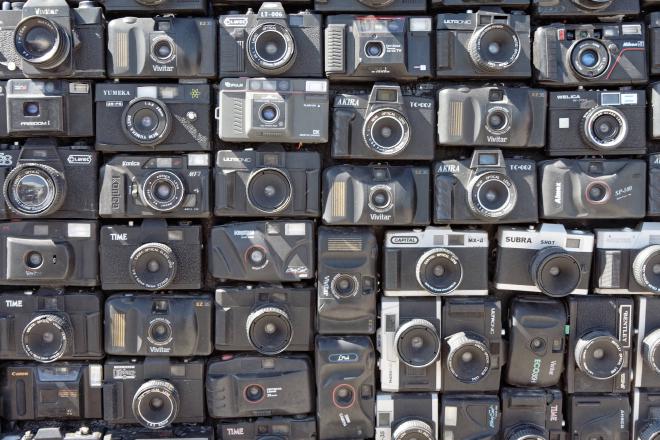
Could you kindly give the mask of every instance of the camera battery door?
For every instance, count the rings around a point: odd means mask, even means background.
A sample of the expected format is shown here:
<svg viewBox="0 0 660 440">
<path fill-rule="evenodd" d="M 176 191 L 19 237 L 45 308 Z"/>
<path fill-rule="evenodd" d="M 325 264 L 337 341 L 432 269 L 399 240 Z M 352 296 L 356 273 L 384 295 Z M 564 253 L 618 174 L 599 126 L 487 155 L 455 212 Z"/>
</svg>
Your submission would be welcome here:
<svg viewBox="0 0 660 440">
<path fill-rule="evenodd" d="M 376 399 L 376 421 L 375 438 L 387 440 L 414 438 L 429 440 L 440 440 L 440 424 L 439 417 L 440 413 L 438 393 L 416 393 L 412 392 L 400 393 L 390 393 L 378 392 Z"/>
<path fill-rule="evenodd" d="M 470 438 L 486 440 L 493 440 L 497 439 L 500 431 L 501 419 L 500 398 L 496 395 L 456 393 L 442 395 L 440 419 L 443 432 L 442 439 L 466 439 Z"/>
<path fill-rule="evenodd" d="M 505 387 L 501 389 L 502 412 L 502 438 L 512 439 L 533 438 L 540 438 L 552 440 L 560 440 L 565 439 L 562 392 L 558 389 L 537 389 L 511 388 Z"/>
<path fill-rule="evenodd" d="M 631 437 L 632 428 L 630 419 L 631 411 L 629 396 L 623 395 L 592 395 L 581 394 L 568 396 L 568 435 L 572 438 L 583 438 L 606 437 L 612 440 L 624 440 L 632 438 L 638 439 L 649 438 L 642 435 L 638 432 L 635 437 Z M 654 434 L 653 430 L 648 434 Z"/>
</svg>

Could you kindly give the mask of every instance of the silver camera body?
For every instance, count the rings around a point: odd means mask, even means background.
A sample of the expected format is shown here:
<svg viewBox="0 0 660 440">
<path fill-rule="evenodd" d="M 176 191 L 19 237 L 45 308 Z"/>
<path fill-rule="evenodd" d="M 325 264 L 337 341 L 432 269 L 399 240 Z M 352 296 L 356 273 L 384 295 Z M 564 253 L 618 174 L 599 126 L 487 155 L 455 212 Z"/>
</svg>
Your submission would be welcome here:
<svg viewBox="0 0 660 440">
<path fill-rule="evenodd" d="M 378 393 L 376 400 L 376 417 L 375 440 L 389 440 L 407 438 L 411 434 L 417 434 L 420 438 L 438 440 L 440 428 L 439 417 L 439 399 L 437 393 L 398 393 L 394 394 L 384 393 Z"/>
</svg>

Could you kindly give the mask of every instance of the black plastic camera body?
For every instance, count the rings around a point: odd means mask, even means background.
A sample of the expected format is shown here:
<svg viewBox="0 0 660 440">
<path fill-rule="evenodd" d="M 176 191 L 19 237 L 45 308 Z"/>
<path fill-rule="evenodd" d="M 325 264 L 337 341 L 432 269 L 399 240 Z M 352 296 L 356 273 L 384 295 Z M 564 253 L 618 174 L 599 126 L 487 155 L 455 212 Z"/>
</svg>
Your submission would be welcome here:
<svg viewBox="0 0 660 440">
<path fill-rule="evenodd" d="M 495 440 L 499 438 L 501 419 L 500 400 L 497 395 L 477 394 L 454 393 L 442 395 L 440 419 L 443 432 L 443 438 L 464 439 Z"/>
<path fill-rule="evenodd" d="M 319 11 L 326 13 L 341 12 L 361 12 L 363 13 L 370 12 L 378 14 L 387 13 L 425 12 L 427 8 L 426 0 L 314 0 L 314 8 Z"/>
<path fill-rule="evenodd" d="M 375 438 L 379 440 L 391 440 L 411 438 L 418 438 L 430 440 L 439 440 L 441 431 L 438 393 L 385 393 L 379 392 L 376 401 L 376 421 Z"/>
<path fill-rule="evenodd" d="M 631 431 L 624 434 L 632 434 L 631 438 L 638 439 L 646 439 L 653 438 L 660 433 L 660 394 L 656 390 L 640 389 L 634 389 L 632 399 L 632 410 Z M 621 405 L 622 412 L 626 410 L 625 403 Z"/>
<path fill-rule="evenodd" d="M 561 20 L 572 19 L 607 19 L 603 21 L 621 19 L 626 16 L 634 16 L 640 13 L 640 0 L 609 0 L 602 2 L 591 0 L 532 0 L 532 8 L 536 16 L 542 19 L 557 19 Z"/>
<path fill-rule="evenodd" d="M 563 426 L 564 419 L 563 414 L 563 401 L 562 392 L 558 389 L 537 389 L 503 388 L 501 392 L 502 410 L 502 425 L 501 432 L 503 437 L 510 439 L 533 438 L 543 438 L 549 440 L 564 440 L 566 436 Z"/>
<path fill-rule="evenodd" d="M 313 440 L 317 439 L 316 418 L 313 416 L 295 416 L 291 417 L 261 417 L 254 419 L 227 421 L 222 422 L 217 425 L 217 435 L 220 440 L 245 440 L 249 439 L 260 440 L 266 440 L 274 438 L 285 440 Z"/>
<path fill-rule="evenodd" d="M 567 438 L 606 438 L 610 440 L 626 440 L 632 438 L 639 439 L 650 438 L 641 436 L 631 437 L 631 427 L 632 421 L 630 420 L 631 410 L 629 395 L 595 395 L 580 394 L 568 396 L 568 423 Z"/>
<path fill-rule="evenodd" d="M 633 379 L 635 388 L 656 388 L 660 387 L 660 298 L 652 296 L 641 296 L 636 300 L 637 314 L 636 328 L 637 328 L 636 342 L 634 354 L 635 359 Z"/>
<path fill-rule="evenodd" d="M 140 440 L 151 439 L 155 440 L 176 439 L 201 440 L 215 440 L 214 431 L 212 427 L 198 424 L 180 424 L 156 430 L 140 426 L 135 426 L 117 425 L 108 430 L 102 440 Z"/>
</svg>

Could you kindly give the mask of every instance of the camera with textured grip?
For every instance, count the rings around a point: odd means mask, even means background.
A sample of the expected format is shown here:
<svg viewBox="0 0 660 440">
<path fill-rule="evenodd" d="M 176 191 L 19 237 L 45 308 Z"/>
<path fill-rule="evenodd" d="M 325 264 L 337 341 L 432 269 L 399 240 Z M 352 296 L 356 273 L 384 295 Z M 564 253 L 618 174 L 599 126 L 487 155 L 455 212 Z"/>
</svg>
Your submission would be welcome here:
<svg viewBox="0 0 660 440">
<path fill-rule="evenodd" d="M 625 395 L 590 395 L 582 394 L 568 396 L 568 427 L 567 438 L 579 439 L 586 438 L 599 438 L 605 440 L 627 440 L 631 438 L 638 440 L 644 439 L 649 440 L 654 436 L 645 437 L 641 436 L 631 437 L 631 422 L 630 418 L 631 410 L 629 396 Z"/>
<path fill-rule="evenodd" d="M 274 357 L 242 354 L 234 356 L 229 355 L 209 361 L 207 368 L 206 387 L 206 397 L 209 416 L 213 418 L 229 418 L 301 415 L 313 412 L 315 396 L 314 377 L 312 363 L 308 355 L 290 355 Z"/>
<path fill-rule="evenodd" d="M 352 159 L 415 160 L 433 160 L 435 148 L 434 132 L 435 124 L 435 105 L 433 97 L 408 89 L 403 89 L 396 84 L 376 83 L 369 93 L 367 90 L 335 95 L 332 113 L 333 124 L 332 153 L 333 158 Z"/>
<path fill-rule="evenodd" d="M 0 223 L 0 267 L 5 268 L 0 274 L 0 285 L 41 286 L 97 286 L 99 282 L 98 241 L 98 223 L 94 221 L 76 221 L 52 220 L 46 221 L 24 220 L 19 222 Z"/>
<path fill-rule="evenodd" d="M 443 296 L 488 295 L 488 233 L 480 230 L 455 230 L 449 227 L 428 227 L 423 230 L 403 231 L 386 231 L 383 249 L 382 285 L 384 296 Z"/>
<path fill-rule="evenodd" d="M 205 363 L 203 359 L 187 359 L 181 360 L 149 357 L 140 359 L 124 359 L 115 357 L 107 359 L 103 367 L 103 419 L 110 424 L 139 424 L 150 429 L 160 429 L 168 427 L 173 423 L 201 423 L 205 421 L 204 400 L 204 371 Z"/>
<path fill-rule="evenodd" d="M 506 15 L 501 9 L 485 7 L 476 12 L 458 13 L 444 13 L 436 16 L 436 74 L 439 79 L 450 78 L 462 79 L 469 78 L 485 78 L 522 79 L 531 77 L 530 17 L 517 11 Z"/>
<path fill-rule="evenodd" d="M 284 75 L 303 78 L 323 77 L 323 70 L 321 58 L 321 37 L 322 15 L 306 11 L 288 15 L 282 4 L 277 2 L 263 2 L 256 13 L 250 7 L 245 14 L 220 15 L 219 20 L 219 51 L 220 77 L 248 77 L 263 76 L 272 77 Z"/>
<path fill-rule="evenodd" d="M 162 290 L 166 289 L 187 290 L 200 289 L 202 284 L 202 247 L 201 226 L 188 224 L 170 225 L 163 219 L 144 219 L 139 225 L 131 222 L 127 225 L 106 225 L 101 228 L 100 243 L 101 284 L 104 290 Z"/>
<path fill-rule="evenodd" d="M 331 81 L 368 81 L 381 80 L 412 81 L 433 76 L 432 63 L 432 17 L 414 16 L 410 17 L 398 16 L 384 16 L 333 15 L 327 17 L 325 31 L 325 74 Z"/>
<path fill-rule="evenodd" d="M 319 336 L 316 338 L 315 353 L 316 382 L 317 388 L 317 417 L 324 422 L 319 424 L 318 438 L 350 439 L 355 438 L 374 438 L 374 409 L 376 393 L 375 376 L 376 355 L 371 338 L 367 336 Z M 350 424 L 344 421 L 350 419 Z"/>
<path fill-rule="evenodd" d="M 381 326 L 377 331 L 377 346 L 380 356 L 378 364 L 380 371 L 380 388 L 384 391 L 437 391 L 441 390 L 442 372 L 440 356 L 441 352 L 441 322 L 442 314 L 440 297 L 411 298 L 399 297 L 382 297 L 380 301 Z"/>
<path fill-rule="evenodd" d="M 503 388 L 501 392 L 502 410 L 502 438 L 513 440 L 535 439 L 554 440 L 563 440 L 566 436 L 563 430 L 563 413 L 562 407 L 563 403 L 562 392 L 558 389 L 537 389 Z"/>
<path fill-rule="evenodd" d="M 16 78 L 20 77 L 43 78 L 105 78 L 104 50 L 105 46 L 105 24 L 102 8 L 97 6 L 92 2 L 80 2 L 79 7 L 70 8 L 65 0 L 30 0 L 26 2 L 5 2 L 0 12 L 0 39 L 3 43 L 0 48 L 0 78 Z"/>
<path fill-rule="evenodd" d="M 88 147 L 80 145 L 66 146 L 57 146 L 55 139 L 28 139 L 22 146 L 14 145 L 0 145 L 0 184 L 2 188 L 0 195 L 0 217 L 6 219 L 35 218 L 52 218 L 96 219 L 98 212 L 97 183 L 98 163 L 98 155 Z M 85 191 L 74 190 L 84 187 Z"/>
<path fill-rule="evenodd" d="M 321 158 L 317 152 L 309 151 L 285 151 L 280 148 L 273 151 L 247 150 L 236 151 L 226 150 L 218 151 L 214 171 L 215 193 L 215 215 L 223 217 L 318 217 L 320 210 L 320 180 Z"/>
<path fill-rule="evenodd" d="M 12 292 L 0 294 L 0 331 L 4 336 L 0 341 L 0 359 L 29 360 L 45 363 L 64 360 L 99 359 L 103 357 L 102 334 L 102 295 L 96 292 L 74 291 L 63 291 L 46 289 L 18 293 Z"/>
<path fill-rule="evenodd" d="M 623 159 L 556 159 L 538 163 L 540 202 L 539 216 L 543 219 L 629 219 L 642 218 L 646 215 L 647 187 L 646 183 L 647 165 L 645 160 Z"/>
<path fill-rule="evenodd" d="M 139 426 L 115 426 L 108 430 L 103 437 L 103 440 L 143 440 L 150 439 L 171 440 L 178 439 L 201 440 L 214 440 L 214 433 L 212 427 L 202 425 L 186 424 L 180 424 L 175 426 L 171 426 L 167 428 L 155 430 Z"/>
<path fill-rule="evenodd" d="M 190 218 L 207 217 L 211 216 L 210 198 L 209 194 L 211 183 L 210 159 L 208 154 L 200 153 L 190 153 L 168 156 L 162 155 L 156 156 L 116 155 L 105 162 L 100 171 L 100 181 L 99 212 L 101 217 L 114 218 L 158 217 L 165 218 Z"/>
<path fill-rule="evenodd" d="M 513 158 L 505 159 L 500 150 L 477 149 L 473 152 L 471 158 L 457 160 L 449 159 L 434 164 L 434 224 L 479 224 L 536 222 L 538 218 L 536 164 L 533 160 Z"/>
<path fill-rule="evenodd" d="M 61 138 L 77 138 L 94 136 L 92 86 L 91 82 L 83 81 L 13 79 L 0 83 L 0 137 L 55 136 Z"/>
<path fill-rule="evenodd" d="M 95 96 L 96 108 L 96 149 L 105 152 L 116 152 L 151 153 L 167 151 L 179 152 L 190 151 L 207 151 L 211 149 L 211 85 L 200 83 L 159 84 L 139 83 L 97 83 Z"/>
<path fill-rule="evenodd" d="M 497 440 L 500 428 L 501 419 L 500 402 L 498 395 L 461 394 L 446 394 L 442 396 L 440 418 L 443 431 L 443 439 L 464 439 Z"/>
<path fill-rule="evenodd" d="M 439 415 L 439 401 L 437 393 L 378 393 L 376 401 L 376 421 L 375 438 L 379 440 L 404 440 L 408 439 L 431 440 L 438 440 L 440 428 Z"/>
<path fill-rule="evenodd" d="M 208 1 L 206 0 L 95 0 L 102 5 L 107 13 L 112 14 L 121 13 L 135 15 L 151 15 L 156 13 L 165 14 L 169 13 L 176 14 L 188 14 L 201 15 L 206 14 Z"/>
<path fill-rule="evenodd" d="M 160 356 L 185 357 L 210 355 L 213 350 L 212 335 L 212 326 L 214 306 L 210 296 L 186 293 L 181 295 L 121 294 L 109 296 L 105 303 L 105 352 L 109 355 L 132 356 Z"/>
<path fill-rule="evenodd" d="M 645 84 L 648 80 L 644 23 L 631 23 L 567 24 L 555 24 L 538 27 L 534 33 L 533 44 L 533 60 L 536 82 L 540 85 L 551 87 L 600 86 Z"/>
<path fill-rule="evenodd" d="M 641 296 L 637 298 L 636 306 L 637 308 L 637 327 L 636 344 L 634 353 L 635 359 L 634 372 L 633 376 L 635 388 L 660 388 L 660 298 L 653 296 Z"/>
<path fill-rule="evenodd" d="M 632 434 L 631 439 L 650 440 L 660 435 L 660 393 L 655 390 L 634 389 L 632 399 L 632 418 L 631 422 Z M 625 410 L 625 404 L 621 406 Z"/>
<path fill-rule="evenodd" d="M 0 388 L 2 399 L 1 414 L 5 420 L 20 421 L 24 420 L 73 419 L 100 419 L 102 415 L 102 365 L 73 362 L 60 362 L 49 364 L 40 364 L 19 362 L 5 363 L 0 370 Z"/>
<path fill-rule="evenodd" d="M 221 422 L 217 427 L 217 432 L 219 440 L 270 440 L 274 439 L 281 440 L 316 440 L 317 436 L 316 423 L 316 418 L 313 416 L 296 416 L 292 417 L 261 417 L 254 419 L 227 421 Z"/>
<path fill-rule="evenodd" d="M 591 18 L 605 21 L 621 19 L 625 16 L 634 16 L 640 14 L 640 4 L 639 0 L 607 0 L 603 1 L 593 0 L 532 0 L 532 7 L 535 16 L 544 19 L 549 19 L 553 18 L 562 20 L 574 18 L 579 19 L 587 19 Z"/>
<path fill-rule="evenodd" d="M 314 0 L 314 9 L 324 13 L 341 12 L 361 12 L 365 13 L 370 12 L 375 14 L 382 13 L 390 13 L 394 12 L 398 13 L 415 12 L 425 12 L 427 7 L 425 0 Z"/>
</svg>

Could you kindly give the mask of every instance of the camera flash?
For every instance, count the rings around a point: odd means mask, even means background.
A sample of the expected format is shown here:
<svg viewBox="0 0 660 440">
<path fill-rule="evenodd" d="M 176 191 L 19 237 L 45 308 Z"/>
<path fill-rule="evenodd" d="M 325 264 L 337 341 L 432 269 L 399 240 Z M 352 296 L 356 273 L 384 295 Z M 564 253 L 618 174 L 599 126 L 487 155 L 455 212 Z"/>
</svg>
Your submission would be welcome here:
<svg viewBox="0 0 660 440">
<path fill-rule="evenodd" d="M 207 154 L 189 154 L 188 157 L 188 165 L 191 166 L 209 166 L 209 155 Z"/>
<path fill-rule="evenodd" d="M 68 223 L 68 236 L 70 237 L 83 238 L 87 238 L 91 237 L 91 225 L 83 223 Z"/>
<path fill-rule="evenodd" d="M 427 17 L 418 17 L 414 18 L 410 18 L 409 25 L 410 23 L 410 31 L 423 31 L 430 32 L 432 27 L 431 18 Z"/>
</svg>

